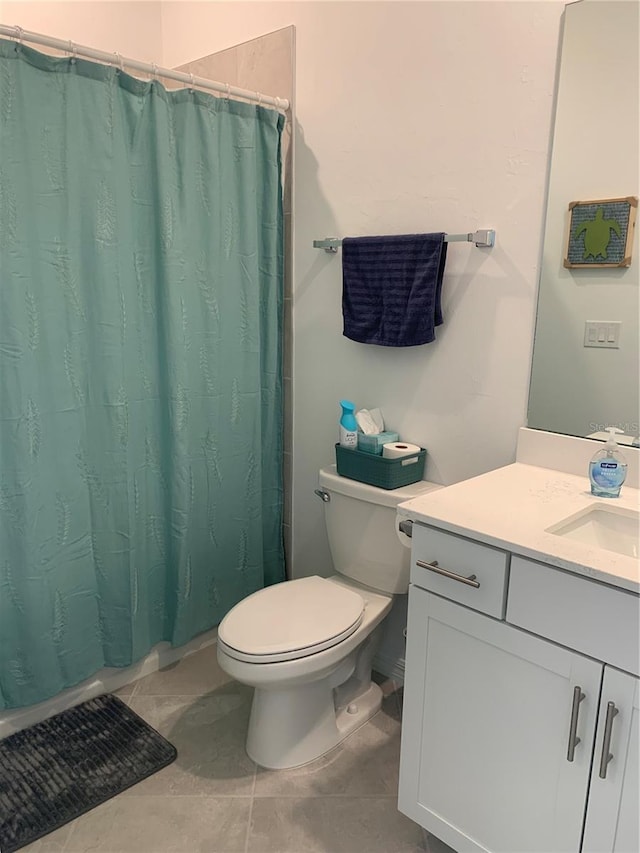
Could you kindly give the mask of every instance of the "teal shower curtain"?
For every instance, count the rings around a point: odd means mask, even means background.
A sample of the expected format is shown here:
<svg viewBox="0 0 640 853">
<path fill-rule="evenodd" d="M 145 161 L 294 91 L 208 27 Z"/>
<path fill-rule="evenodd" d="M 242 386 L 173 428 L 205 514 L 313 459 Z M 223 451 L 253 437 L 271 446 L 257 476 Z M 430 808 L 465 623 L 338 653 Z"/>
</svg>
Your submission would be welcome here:
<svg viewBox="0 0 640 853">
<path fill-rule="evenodd" d="M 10 41 L 0 41 L 0 709 L 40 702 L 107 666 L 126 667 L 163 639 L 177 646 L 216 624 L 233 604 L 258 588 L 284 579 L 282 540 L 282 430 L 281 327 L 283 272 L 280 141 L 284 118 L 275 111 L 184 89 L 167 92 L 160 83 L 140 81 L 111 67 L 76 59 L 54 58 Z"/>
</svg>

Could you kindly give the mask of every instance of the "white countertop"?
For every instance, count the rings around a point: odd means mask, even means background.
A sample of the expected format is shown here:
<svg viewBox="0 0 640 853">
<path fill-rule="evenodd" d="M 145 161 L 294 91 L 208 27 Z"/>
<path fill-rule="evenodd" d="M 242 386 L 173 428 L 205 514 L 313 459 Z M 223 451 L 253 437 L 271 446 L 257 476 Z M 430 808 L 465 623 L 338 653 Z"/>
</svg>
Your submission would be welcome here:
<svg viewBox="0 0 640 853">
<path fill-rule="evenodd" d="M 635 510 L 640 508 L 640 491 L 623 486 L 620 497 L 615 499 L 600 499 L 591 495 L 588 478 L 517 462 L 399 504 L 397 514 L 491 545 L 640 594 L 640 563 L 638 559 L 547 532 L 547 528 L 593 504 L 602 504 Z"/>
</svg>

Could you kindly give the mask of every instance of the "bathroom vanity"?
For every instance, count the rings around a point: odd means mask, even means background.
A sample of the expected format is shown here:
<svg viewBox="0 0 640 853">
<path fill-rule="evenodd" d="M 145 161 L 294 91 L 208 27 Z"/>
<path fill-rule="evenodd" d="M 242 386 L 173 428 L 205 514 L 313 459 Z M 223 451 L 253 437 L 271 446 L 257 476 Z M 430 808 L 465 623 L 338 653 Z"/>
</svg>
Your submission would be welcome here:
<svg viewBox="0 0 640 853">
<path fill-rule="evenodd" d="M 519 462 L 401 504 L 398 515 L 411 523 L 412 547 L 399 799 L 400 810 L 457 851 L 598 853 L 640 850 L 639 825 L 640 679 L 638 525 L 639 491 L 626 487 L 617 500 L 592 498 L 586 477 Z"/>
</svg>

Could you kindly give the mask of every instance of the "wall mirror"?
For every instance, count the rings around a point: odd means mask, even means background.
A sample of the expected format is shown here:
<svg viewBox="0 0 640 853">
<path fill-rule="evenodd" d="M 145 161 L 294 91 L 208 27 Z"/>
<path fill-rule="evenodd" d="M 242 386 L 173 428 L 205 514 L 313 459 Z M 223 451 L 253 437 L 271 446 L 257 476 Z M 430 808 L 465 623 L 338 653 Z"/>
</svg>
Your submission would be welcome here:
<svg viewBox="0 0 640 853">
<path fill-rule="evenodd" d="M 563 264 L 567 257 L 571 203 L 639 196 L 639 130 L 638 3 L 627 0 L 580 0 L 565 6 L 542 258 L 528 410 L 528 426 L 569 435 L 603 438 L 602 431 L 609 425 L 624 430 L 626 444 L 637 443 L 639 428 L 639 277 L 638 226 L 631 241 L 631 266 L 615 267 L 595 263 L 588 268 L 568 268 Z M 615 238 L 615 230 L 608 230 L 604 241 Z M 602 253 L 588 260 L 604 261 Z"/>
</svg>

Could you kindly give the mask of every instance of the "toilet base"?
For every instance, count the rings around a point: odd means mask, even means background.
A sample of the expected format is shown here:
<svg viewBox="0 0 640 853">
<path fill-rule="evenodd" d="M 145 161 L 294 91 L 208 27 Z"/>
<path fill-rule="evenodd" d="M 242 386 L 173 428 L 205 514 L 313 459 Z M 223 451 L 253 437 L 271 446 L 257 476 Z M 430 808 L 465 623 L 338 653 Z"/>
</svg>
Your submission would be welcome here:
<svg viewBox="0 0 640 853">
<path fill-rule="evenodd" d="M 303 765 L 315 760 L 331 750 L 350 734 L 367 722 L 380 709 L 382 702 L 382 692 L 379 686 L 372 682 L 344 707 L 335 709 L 334 692 L 331 677 L 301 687 L 278 690 L 266 690 L 255 688 L 246 745 L 248 756 L 259 765 L 268 769 L 289 769 Z"/>
<path fill-rule="evenodd" d="M 338 710 L 336 714 L 336 724 L 342 740 L 364 724 L 380 710 L 383 697 L 381 688 L 376 684 L 371 682 L 367 690 L 347 706 Z"/>
</svg>

